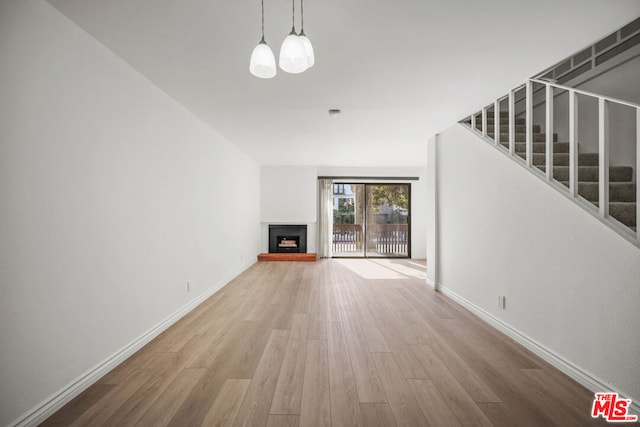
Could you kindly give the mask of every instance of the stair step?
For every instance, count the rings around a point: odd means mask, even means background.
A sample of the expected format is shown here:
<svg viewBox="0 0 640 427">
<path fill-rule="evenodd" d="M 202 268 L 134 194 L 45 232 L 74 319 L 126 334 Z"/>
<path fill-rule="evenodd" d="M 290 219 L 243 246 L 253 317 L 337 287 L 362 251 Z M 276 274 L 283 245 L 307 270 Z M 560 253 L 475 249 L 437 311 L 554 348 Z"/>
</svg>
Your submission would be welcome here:
<svg viewBox="0 0 640 427">
<path fill-rule="evenodd" d="M 535 133 L 531 136 L 533 136 L 533 142 L 546 142 L 546 133 Z M 526 133 L 515 133 L 515 142 L 526 142 Z M 509 133 L 500 133 L 500 139 L 501 143 L 508 143 L 509 139 Z M 492 139 L 494 134 L 494 133 L 490 127 L 487 133 Z M 558 141 L 558 137 L 557 133 L 553 133 L 553 141 L 556 142 Z"/>
<path fill-rule="evenodd" d="M 637 215 L 636 217 L 637 204 L 635 201 L 609 201 L 609 215 L 635 231 L 637 226 Z M 585 193 L 591 190 L 586 190 L 585 185 L 595 185 L 597 188 L 597 183 L 579 183 L 579 194 L 584 197 L 597 207 L 599 206 L 599 201 L 591 199 L 585 196 Z M 610 197 L 613 200 L 612 192 L 613 188 L 611 184 L 619 184 L 617 183 L 610 183 Z M 561 182 L 565 186 L 569 186 L 569 182 Z"/>
<path fill-rule="evenodd" d="M 517 133 L 526 133 L 526 124 L 518 124 L 514 126 L 514 131 Z M 500 124 L 500 134 L 508 134 L 509 130 L 509 124 Z M 488 132 L 493 134 L 495 130 L 494 123 L 492 122 L 487 124 L 488 128 Z M 541 129 L 539 125 L 533 125 L 533 133 L 540 133 Z M 482 123 L 476 123 L 476 127 L 478 130 L 482 130 Z"/>
<path fill-rule="evenodd" d="M 598 153 L 581 153 L 579 155 L 578 162 L 579 166 L 599 166 L 599 157 Z M 569 166 L 569 153 L 554 152 L 554 166 Z M 533 153 L 533 161 L 534 165 L 546 165 L 546 149 L 544 153 Z"/>
<path fill-rule="evenodd" d="M 526 125 L 526 119 L 522 118 L 516 118 L 515 121 L 515 125 Z M 507 117 L 501 117 L 501 125 L 507 126 L 509 121 Z M 494 122 L 494 120 L 493 116 L 488 116 L 487 121 L 489 125 L 493 126 Z M 476 123 L 480 122 L 481 124 L 481 120 Z"/>
<path fill-rule="evenodd" d="M 609 187 L 610 195 L 609 193 L 610 202 L 636 202 L 636 187 L 634 183 L 624 182 L 610 182 Z M 598 202 L 599 198 L 599 182 L 578 182 L 578 191 L 579 195 L 592 202 Z M 564 186 L 569 187 L 569 181 L 560 181 Z"/>
<path fill-rule="evenodd" d="M 515 133 L 525 133 L 526 131 L 526 126 L 527 125 L 524 124 L 520 125 L 516 125 L 514 126 L 515 130 Z M 500 126 L 500 130 L 501 134 L 503 133 L 507 133 L 508 135 L 509 130 L 509 126 L 508 124 L 506 125 L 502 125 Z M 540 125 L 533 125 L 533 133 L 540 133 L 541 129 Z"/>
<path fill-rule="evenodd" d="M 637 227 L 636 218 L 636 214 L 637 204 L 634 202 L 609 202 L 609 215 L 629 227 Z"/>
<path fill-rule="evenodd" d="M 553 150 L 554 154 L 558 154 L 562 153 L 569 154 L 569 143 L 565 142 L 554 142 Z M 534 142 L 532 145 L 533 153 L 546 153 L 546 142 Z M 516 142 L 515 146 L 515 150 L 517 154 L 524 158 L 524 155 L 526 151 L 526 142 Z M 510 146 L 508 142 L 501 141 L 501 145 L 507 148 Z"/>
<path fill-rule="evenodd" d="M 623 182 L 630 183 L 632 179 L 633 170 L 631 167 L 623 166 L 611 166 L 609 169 L 609 179 L 610 183 L 617 182 Z M 578 166 L 578 178 L 579 182 L 593 182 L 597 183 L 599 180 L 599 166 Z M 553 174 L 554 179 L 561 181 L 569 181 L 569 166 L 554 166 Z M 537 166 L 540 170 L 545 171 L 547 167 L 543 166 Z"/>
</svg>

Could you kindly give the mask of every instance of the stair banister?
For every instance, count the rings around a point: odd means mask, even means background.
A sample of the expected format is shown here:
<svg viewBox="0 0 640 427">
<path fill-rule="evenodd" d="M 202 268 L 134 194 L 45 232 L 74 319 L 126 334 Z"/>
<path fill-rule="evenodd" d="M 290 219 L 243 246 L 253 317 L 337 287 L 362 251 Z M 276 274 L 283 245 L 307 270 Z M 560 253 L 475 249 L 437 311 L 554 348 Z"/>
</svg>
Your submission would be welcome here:
<svg viewBox="0 0 640 427">
<path fill-rule="evenodd" d="M 640 182 L 638 178 L 640 174 L 640 105 L 635 103 L 572 88 L 544 80 L 531 79 L 527 80 L 526 104 L 526 136 L 527 146 L 526 150 L 527 166 L 533 167 L 529 160 L 529 142 L 533 129 L 532 117 L 533 111 L 533 83 L 545 85 L 546 117 L 546 151 L 545 155 L 546 175 L 548 180 L 552 180 L 553 160 L 553 88 L 567 90 L 569 94 L 569 169 L 569 191 L 572 197 L 578 197 L 578 152 L 577 141 L 578 119 L 578 108 L 577 95 L 581 94 L 598 100 L 598 112 L 599 184 L 598 211 L 600 218 L 605 219 L 609 218 L 609 193 L 610 189 L 609 168 L 610 143 L 609 139 L 610 105 L 614 103 L 634 108 L 636 112 L 636 139 L 635 143 L 636 153 L 636 230 L 635 235 L 636 241 L 640 244 Z"/>
<path fill-rule="evenodd" d="M 481 111 L 472 115 L 467 121 L 471 126 L 471 130 L 482 135 L 488 141 L 497 148 L 501 148 L 501 102 L 507 99 L 508 125 L 508 154 L 516 160 L 516 116 L 525 114 L 525 164 L 527 168 L 556 188 L 561 189 L 553 180 L 554 158 L 554 110 L 553 105 L 554 89 L 559 89 L 568 93 L 569 101 L 569 186 L 568 197 L 584 207 L 578 192 L 579 175 L 578 144 L 578 95 L 594 98 L 598 101 L 598 208 L 589 210 L 597 217 L 640 247 L 640 178 L 640 125 L 640 104 L 605 96 L 540 79 L 528 79 L 526 83 L 510 91 L 506 96 L 499 98 L 491 105 L 483 107 Z M 636 157 L 635 161 L 636 181 L 635 189 L 636 217 L 636 230 L 630 234 L 631 229 L 627 228 L 623 231 L 619 222 L 610 216 L 610 177 L 609 152 L 610 148 L 609 133 L 609 112 L 611 104 L 618 104 L 635 109 L 636 134 L 635 139 Z M 534 83 L 543 86 L 546 104 L 545 115 L 546 122 L 545 153 L 545 173 L 543 177 L 534 166 L 533 139 L 533 106 Z M 525 95 L 525 111 L 516 114 L 516 94 L 524 88 Z M 493 137 L 489 136 L 488 113 L 493 107 Z M 477 127 L 478 123 L 478 115 L 480 115 L 481 129 Z"/>
<path fill-rule="evenodd" d="M 528 81 L 544 85 L 549 85 L 555 88 L 569 91 L 571 90 L 578 94 L 587 96 L 599 99 L 602 98 L 607 100 L 613 103 L 621 104 L 635 109 L 640 108 L 640 104 L 628 101 L 613 97 L 602 95 L 587 91 L 566 86 L 560 84 L 538 79 L 529 79 Z"/>
<path fill-rule="evenodd" d="M 528 84 L 536 83 L 544 85 L 546 90 L 546 145 L 545 162 L 547 179 L 551 180 L 552 176 L 549 172 L 553 163 L 553 101 L 553 88 L 568 90 L 569 94 L 569 111 L 570 129 L 569 142 L 570 158 L 569 162 L 570 172 L 569 193 L 576 198 L 578 194 L 578 157 L 577 142 L 578 114 L 577 93 L 598 99 L 598 134 L 599 158 L 599 199 L 598 208 L 600 217 L 604 219 L 609 218 L 609 193 L 610 189 L 609 170 L 609 155 L 610 147 L 609 134 L 610 104 L 615 103 L 634 108 L 636 112 L 636 170 L 636 203 L 640 205 L 640 187 L 638 177 L 640 169 L 640 128 L 640 105 L 630 102 L 585 91 L 575 89 L 543 80 L 529 79 Z M 529 118 L 532 114 L 532 90 L 529 84 L 527 90 L 526 114 L 527 120 L 527 142 L 533 125 L 529 123 Z M 640 209 L 636 208 L 636 240 L 640 243 Z M 527 158 L 529 153 L 527 146 Z M 528 161 L 526 165 L 531 166 Z"/>
</svg>

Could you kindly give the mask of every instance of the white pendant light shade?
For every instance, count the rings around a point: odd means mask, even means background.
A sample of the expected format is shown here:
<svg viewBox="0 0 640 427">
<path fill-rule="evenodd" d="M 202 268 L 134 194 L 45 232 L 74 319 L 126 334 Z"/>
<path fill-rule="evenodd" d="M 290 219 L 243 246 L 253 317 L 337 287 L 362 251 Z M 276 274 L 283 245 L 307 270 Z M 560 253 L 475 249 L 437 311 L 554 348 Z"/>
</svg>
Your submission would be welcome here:
<svg viewBox="0 0 640 427">
<path fill-rule="evenodd" d="M 251 73 L 256 77 L 266 79 L 274 77 L 276 73 L 275 57 L 270 47 L 266 43 L 264 35 L 264 0 L 261 0 L 262 35 L 260 42 L 253 50 L 250 59 L 250 64 L 249 68 Z"/>
<path fill-rule="evenodd" d="M 274 54 L 269 46 L 262 40 L 254 49 L 251 55 L 250 64 L 250 71 L 254 76 L 265 79 L 271 78 L 276 75 L 276 66 Z"/>
<path fill-rule="evenodd" d="M 294 30 L 284 40 L 281 46 L 279 58 L 279 66 L 284 72 L 295 74 L 304 72 L 308 67 L 308 62 L 304 45 Z"/>
<path fill-rule="evenodd" d="M 314 64 L 315 62 L 315 58 L 314 51 L 312 45 L 310 41 L 302 31 L 299 36 L 300 41 L 303 45 L 305 51 L 305 55 L 307 60 L 307 68 L 311 68 Z"/>
</svg>

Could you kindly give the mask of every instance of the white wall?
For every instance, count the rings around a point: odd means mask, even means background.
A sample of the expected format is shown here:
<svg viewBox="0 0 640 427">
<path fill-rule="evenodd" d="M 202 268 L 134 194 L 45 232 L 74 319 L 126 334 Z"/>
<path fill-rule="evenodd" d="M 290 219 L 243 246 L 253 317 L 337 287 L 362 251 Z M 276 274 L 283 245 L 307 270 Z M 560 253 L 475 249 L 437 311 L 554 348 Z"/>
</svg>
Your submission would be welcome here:
<svg viewBox="0 0 640 427">
<path fill-rule="evenodd" d="M 427 256 L 426 244 L 427 234 L 427 211 L 428 207 L 427 198 L 427 169 L 419 167 L 318 167 L 318 176 L 349 176 L 360 177 L 364 176 L 369 177 L 418 177 L 418 181 L 411 181 L 411 257 L 414 259 L 425 259 Z"/>
<path fill-rule="evenodd" d="M 7 425 L 30 413 L 59 391 L 202 295 L 217 289 L 255 260 L 259 244 L 259 166 L 42 0 L 0 1 L 0 219 L 0 425 Z M 190 294 L 186 289 L 187 280 L 192 284 Z"/>
<path fill-rule="evenodd" d="M 457 124 L 440 135 L 437 145 L 437 176 L 438 278 L 441 288 L 483 313 L 496 319 L 571 364 L 590 379 L 610 386 L 636 401 L 640 400 L 640 339 L 638 332 L 640 317 L 640 250 L 516 163 Z M 507 310 L 497 309 L 497 294 L 506 295 Z M 435 159 L 430 157 L 429 168 Z"/>
<path fill-rule="evenodd" d="M 268 166 L 262 165 L 260 169 L 261 182 L 260 203 L 261 209 L 260 213 L 261 227 L 260 235 L 262 252 L 268 252 L 268 224 L 307 224 L 307 253 L 317 253 L 317 168 L 308 166 Z"/>
<path fill-rule="evenodd" d="M 435 135 L 428 140 L 427 153 L 427 162 L 428 166 L 426 178 L 426 213 L 425 217 L 426 227 L 426 237 L 425 248 L 427 263 L 427 283 L 435 287 L 438 282 L 438 265 L 439 261 L 438 252 L 438 221 L 437 214 L 438 208 L 437 175 L 437 146 L 439 135 Z"/>
<path fill-rule="evenodd" d="M 260 217 L 262 222 L 280 222 L 287 221 L 304 223 L 317 221 L 317 181 L 316 168 L 305 166 L 264 166 L 260 166 L 261 181 L 261 208 Z"/>
</svg>

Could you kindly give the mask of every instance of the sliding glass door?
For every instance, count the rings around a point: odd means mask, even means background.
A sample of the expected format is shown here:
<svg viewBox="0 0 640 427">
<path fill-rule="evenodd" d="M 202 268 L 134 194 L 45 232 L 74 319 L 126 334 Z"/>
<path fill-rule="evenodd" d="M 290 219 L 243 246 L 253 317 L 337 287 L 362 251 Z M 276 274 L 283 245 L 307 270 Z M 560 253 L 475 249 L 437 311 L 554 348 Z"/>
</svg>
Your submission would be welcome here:
<svg viewBox="0 0 640 427">
<path fill-rule="evenodd" d="M 410 184 L 358 184 L 340 183 L 333 186 L 333 230 L 332 249 L 334 257 L 410 257 Z"/>
</svg>

